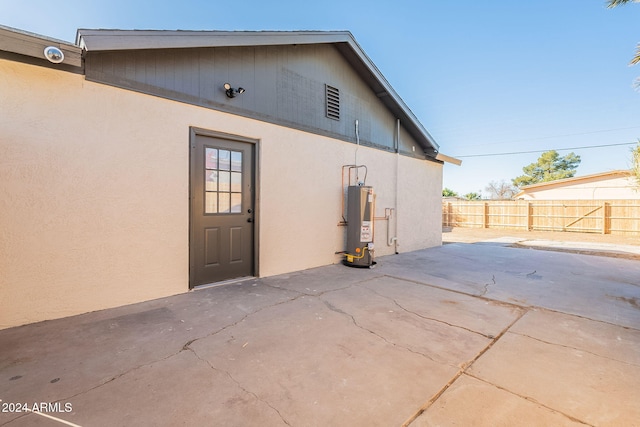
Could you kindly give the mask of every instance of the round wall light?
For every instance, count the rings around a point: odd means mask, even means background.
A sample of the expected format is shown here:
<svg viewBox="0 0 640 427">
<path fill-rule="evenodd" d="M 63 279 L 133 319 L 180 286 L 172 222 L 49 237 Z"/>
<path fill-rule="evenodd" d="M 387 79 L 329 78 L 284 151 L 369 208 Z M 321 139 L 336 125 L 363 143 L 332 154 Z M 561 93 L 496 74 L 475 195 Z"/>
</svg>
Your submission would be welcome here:
<svg viewBox="0 0 640 427">
<path fill-rule="evenodd" d="M 64 60 L 64 54 L 61 49 L 58 48 L 54 46 L 49 46 L 44 49 L 44 55 L 47 60 L 52 63 L 57 64 L 62 63 Z"/>
</svg>

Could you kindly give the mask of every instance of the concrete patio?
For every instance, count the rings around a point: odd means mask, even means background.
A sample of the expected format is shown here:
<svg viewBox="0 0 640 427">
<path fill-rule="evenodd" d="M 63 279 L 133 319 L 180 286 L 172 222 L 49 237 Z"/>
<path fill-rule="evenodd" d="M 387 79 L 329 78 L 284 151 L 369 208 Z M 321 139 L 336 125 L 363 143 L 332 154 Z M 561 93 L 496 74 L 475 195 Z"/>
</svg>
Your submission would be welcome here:
<svg viewBox="0 0 640 427">
<path fill-rule="evenodd" d="M 195 291 L 165 299 L 0 331 L 0 406 L 0 426 L 62 426 L 64 422 L 82 426 L 449 426 L 640 426 L 640 264 L 639 260 L 517 248 L 500 241 L 448 244 L 437 248 L 379 258 L 376 269 L 354 269 L 337 265 Z M 44 403 L 42 413 L 29 412 Z"/>
</svg>

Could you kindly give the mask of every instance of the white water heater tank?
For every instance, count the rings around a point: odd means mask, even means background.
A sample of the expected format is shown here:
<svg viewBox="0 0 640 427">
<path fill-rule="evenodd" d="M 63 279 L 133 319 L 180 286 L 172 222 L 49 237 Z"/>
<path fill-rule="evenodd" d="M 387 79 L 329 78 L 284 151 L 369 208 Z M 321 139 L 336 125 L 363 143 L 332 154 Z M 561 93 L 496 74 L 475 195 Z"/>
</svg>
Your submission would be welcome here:
<svg viewBox="0 0 640 427">
<path fill-rule="evenodd" d="M 344 263 L 346 265 L 356 267 L 372 267 L 375 263 L 373 260 L 373 251 L 374 245 L 373 241 L 374 227 L 374 197 L 373 188 L 369 186 L 349 186 L 347 194 L 347 245 Z"/>
</svg>

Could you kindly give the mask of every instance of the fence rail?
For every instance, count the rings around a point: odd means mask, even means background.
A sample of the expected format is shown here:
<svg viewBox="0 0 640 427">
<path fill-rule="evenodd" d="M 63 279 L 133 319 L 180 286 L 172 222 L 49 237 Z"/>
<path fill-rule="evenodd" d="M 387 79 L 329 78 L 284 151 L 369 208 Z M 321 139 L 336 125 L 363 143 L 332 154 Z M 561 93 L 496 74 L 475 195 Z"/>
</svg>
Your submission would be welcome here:
<svg viewBox="0 0 640 427">
<path fill-rule="evenodd" d="M 573 200 L 527 201 L 520 200 L 516 201 L 443 201 L 442 210 L 443 226 L 452 227 L 501 228 L 526 230 L 565 231 L 640 236 L 640 200 Z"/>
</svg>

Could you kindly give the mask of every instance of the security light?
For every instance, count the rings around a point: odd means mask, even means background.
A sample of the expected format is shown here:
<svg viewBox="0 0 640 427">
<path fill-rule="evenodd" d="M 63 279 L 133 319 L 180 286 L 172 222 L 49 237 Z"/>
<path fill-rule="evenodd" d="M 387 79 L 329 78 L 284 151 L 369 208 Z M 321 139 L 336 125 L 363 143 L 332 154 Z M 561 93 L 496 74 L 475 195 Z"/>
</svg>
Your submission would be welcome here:
<svg viewBox="0 0 640 427">
<path fill-rule="evenodd" d="M 225 90 L 226 96 L 229 98 L 234 98 L 237 94 L 241 94 L 245 92 L 245 88 L 240 87 L 237 89 L 232 88 L 230 84 L 226 82 L 223 86 Z"/>
</svg>

